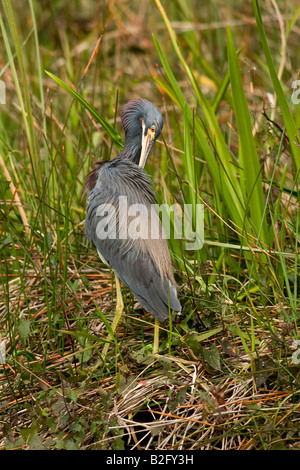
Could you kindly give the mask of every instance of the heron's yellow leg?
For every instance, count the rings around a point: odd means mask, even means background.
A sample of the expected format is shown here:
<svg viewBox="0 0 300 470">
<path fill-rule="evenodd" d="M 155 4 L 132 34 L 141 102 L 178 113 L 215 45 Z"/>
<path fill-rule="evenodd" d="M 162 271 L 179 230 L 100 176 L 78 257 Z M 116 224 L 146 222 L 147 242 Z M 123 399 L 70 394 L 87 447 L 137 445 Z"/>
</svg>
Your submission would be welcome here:
<svg viewBox="0 0 300 470">
<path fill-rule="evenodd" d="M 118 324 L 123 314 L 124 306 L 122 295 L 122 292 L 120 282 L 117 276 L 118 275 L 115 275 L 116 287 L 117 295 L 117 299 L 116 312 L 112 323 L 111 326 L 112 333 L 114 334 Z M 102 352 L 102 360 L 104 361 L 110 345 L 109 341 L 105 345 Z M 109 334 L 108 340 L 112 340 L 114 338 L 110 335 Z"/>
<path fill-rule="evenodd" d="M 155 317 L 154 335 L 153 350 L 153 354 L 158 354 L 159 350 L 159 320 Z"/>
<path fill-rule="evenodd" d="M 124 306 L 121 287 L 119 279 L 116 274 L 115 276 L 116 284 L 117 296 L 116 315 L 116 316 L 119 315 L 120 316 L 119 320 L 123 314 Z M 118 323 L 117 321 L 116 325 L 116 327 Z M 113 332 L 115 331 L 114 329 Z"/>
</svg>

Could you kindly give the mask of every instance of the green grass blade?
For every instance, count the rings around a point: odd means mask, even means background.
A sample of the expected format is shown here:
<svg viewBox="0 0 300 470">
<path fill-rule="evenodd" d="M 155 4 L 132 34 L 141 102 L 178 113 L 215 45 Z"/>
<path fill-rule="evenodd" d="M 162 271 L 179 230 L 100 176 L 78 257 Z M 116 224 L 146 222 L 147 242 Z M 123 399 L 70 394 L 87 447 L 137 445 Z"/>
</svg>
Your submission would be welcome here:
<svg viewBox="0 0 300 470">
<path fill-rule="evenodd" d="M 268 229 L 265 217 L 264 206 L 264 197 L 262 183 L 261 170 L 254 139 L 252 133 L 252 126 L 247 102 L 243 86 L 239 67 L 237 54 L 234 46 L 230 29 L 228 25 L 227 30 L 227 42 L 228 58 L 235 116 L 239 134 L 240 156 L 240 165 L 242 168 L 241 176 L 244 180 L 250 212 L 252 225 L 257 235 L 260 235 L 261 242 L 268 242 Z"/>
<path fill-rule="evenodd" d="M 185 171 L 187 176 L 190 183 L 189 190 L 189 203 L 192 203 L 194 208 L 196 203 L 196 199 L 195 176 L 195 171 L 193 155 L 192 150 L 190 130 L 189 119 L 189 108 L 186 102 L 184 110 L 184 157 Z"/>
<path fill-rule="evenodd" d="M 287 39 L 289 35 L 298 19 L 299 19 L 300 13 L 300 5 L 299 3 L 290 21 L 288 22 L 286 32 L 286 37 Z"/>
<path fill-rule="evenodd" d="M 230 76 L 229 71 L 228 71 L 220 84 L 217 92 L 213 100 L 212 105 L 212 109 L 214 113 L 216 113 L 220 104 L 224 97 L 227 91 L 230 81 Z M 227 101 L 229 101 L 228 99 L 227 97 Z"/>
<path fill-rule="evenodd" d="M 62 80 L 50 72 L 49 71 L 45 71 L 53 80 L 63 88 L 74 98 L 95 118 L 98 123 L 100 123 L 115 143 L 119 150 L 123 150 L 123 143 L 122 139 L 116 130 L 99 114 L 93 106 L 86 102 L 87 101 L 71 87 Z"/>
<path fill-rule="evenodd" d="M 206 160 L 214 183 L 226 202 L 226 205 L 232 219 L 238 227 L 242 228 L 245 222 L 244 211 L 244 205 L 236 173 L 234 169 L 234 165 L 230 164 L 231 157 L 225 143 L 221 138 L 219 126 L 211 108 L 206 100 L 202 99 L 202 102 L 205 107 L 207 117 L 210 119 L 210 123 L 213 135 L 215 130 L 219 129 L 218 136 L 223 152 L 218 153 L 219 161 L 217 160 L 214 152 L 207 141 L 207 136 L 199 117 L 195 115 L 195 135 L 202 151 L 203 156 Z M 165 72 L 176 98 L 176 103 L 178 103 L 183 113 L 185 109 L 189 116 L 190 126 L 193 124 L 193 117 L 192 110 L 186 105 L 186 101 L 162 49 L 155 35 L 153 35 L 154 43 Z"/>
<path fill-rule="evenodd" d="M 263 26 L 258 0 L 253 0 L 253 7 L 256 19 L 259 34 L 270 75 L 277 98 L 290 143 L 292 153 L 298 172 L 300 168 L 300 148 L 297 141 L 298 131 L 292 116 L 291 111 L 280 82 L 273 62 L 271 53 L 268 44 Z"/>
<path fill-rule="evenodd" d="M 13 9 L 11 2 L 12 1 L 6 0 L 3 3 L 6 18 L 6 22 L 4 16 L 0 15 L 0 25 L 8 58 L 12 73 L 21 110 L 31 158 L 38 170 L 39 177 L 41 184 L 42 178 L 41 172 L 39 167 L 40 163 L 40 157 L 31 104 L 30 95 L 30 91 L 28 86 L 21 44 Z M 13 42 L 16 53 L 17 61 L 19 68 L 18 72 L 16 68 L 10 39 L 5 25 L 8 24 L 9 29 Z"/>
</svg>

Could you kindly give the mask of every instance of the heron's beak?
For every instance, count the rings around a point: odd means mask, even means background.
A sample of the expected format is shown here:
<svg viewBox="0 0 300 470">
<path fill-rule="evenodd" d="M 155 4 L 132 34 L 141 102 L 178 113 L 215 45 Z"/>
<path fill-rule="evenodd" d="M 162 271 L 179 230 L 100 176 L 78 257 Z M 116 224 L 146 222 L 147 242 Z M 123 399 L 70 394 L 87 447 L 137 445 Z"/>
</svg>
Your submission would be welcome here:
<svg viewBox="0 0 300 470">
<path fill-rule="evenodd" d="M 155 131 L 153 131 L 149 128 L 146 135 L 145 136 L 143 131 L 142 144 L 142 148 L 139 163 L 139 165 L 143 170 L 146 163 L 149 154 L 153 145 L 155 137 Z"/>
</svg>

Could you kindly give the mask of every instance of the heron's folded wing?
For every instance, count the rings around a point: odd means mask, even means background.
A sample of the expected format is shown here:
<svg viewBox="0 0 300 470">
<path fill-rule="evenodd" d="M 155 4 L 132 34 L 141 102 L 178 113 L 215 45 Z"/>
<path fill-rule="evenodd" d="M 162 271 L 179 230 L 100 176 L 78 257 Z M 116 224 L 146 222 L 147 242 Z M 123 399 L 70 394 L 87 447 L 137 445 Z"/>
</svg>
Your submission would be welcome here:
<svg viewBox="0 0 300 470">
<path fill-rule="evenodd" d="M 119 278 L 134 294 L 146 311 L 153 313 L 159 320 L 164 320 L 168 318 L 169 314 L 169 308 L 177 312 L 181 312 L 181 306 L 178 300 L 176 288 L 165 272 L 162 276 L 155 259 L 153 259 L 151 250 L 148 251 L 147 248 L 143 250 L 134 246 L 126 252 L 125 256 L 120 255 L 120 250 L 110 261 L 112 266 Z"/>
<path fill-rule="evenodd" d="M 157 229 L 160 225 L 158 215 L 151 212 L 151 203 L 155 201 L 149 178 L 134 164 L 119 162 L 119 166 L 126 165 L 121 177 L 117 167 L 109 168 L 108 164 L 101 168 L 101 173 L 96 186 L 90 191 L 88 200 L 85 227 L 87 238 L 94 243 L 102 260 L 112 267 L 120 279 L 133 293 L 142 306 L 161 320 L 168 318 L 169 309 L 181 312 L 181 306 L 177 298 L 177 292 L 173 282 L 173 277 L 170 257 L 166 241 L 162 238 L 160 230 L 156 231 L 160 238 L 156 240 L 149 238 L 119 238 L 119 228 L 124 224 L 128 227 L 133 219 L 129 212 L 120 210 L 114 211 L 118 206 L 120 196 L 127 197 L 129 207 L 138 203 L 148 209 L 140 215 L 140 226 L 144 233 L 149 234 L 145 228 L 149 226 L 149 216 Z"/>
</svg>

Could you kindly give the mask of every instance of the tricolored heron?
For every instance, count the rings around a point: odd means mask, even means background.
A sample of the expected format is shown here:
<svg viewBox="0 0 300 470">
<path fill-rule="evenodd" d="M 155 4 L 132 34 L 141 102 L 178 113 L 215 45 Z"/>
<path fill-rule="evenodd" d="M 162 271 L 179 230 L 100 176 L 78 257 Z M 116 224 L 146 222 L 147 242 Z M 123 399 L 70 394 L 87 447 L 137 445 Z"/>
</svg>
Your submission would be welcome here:
<svg viewBox="0 0 300 470">
<path fill-rule="evenodd" d="M 96 164 L 97 168 L 88 175 L 85 185 L 88 191 L 85 227 L 87 239 L 93 242 L 101 259 L 114 270 L 116 277 L 117 299 L 116 314 L 110 329 L 114 333 L 124 308 L 119 280 L 128 287 L 147 312 L 151 312 L 156 317 L 153 353 L 158 352 L 158 320 L 163 321 L 169 317 L 169 310 L 181 312 L 181 306 L 178 300 L 176 286 L 173 275 L 170 254 L 157 213 L 151 209 L 156 202 L 155 193 L 149 177 L 143 170 L 151 149 L 158 137 L 163 126 L 163 119 L 161 113 L 154 104 L 145 99 L 136 99 L 127 103 L 121 111 L 121 120 L 125 133 L 125 143 L 122 152 L 113 160 Z M 139 233 L 130 233 L 129 226 L 135 220 L 131 210 L 136 204 L 145 209 L 139 212 Z M 109 346 L 108 342 L 104 348 L 101 358 L 105 358 Z M 150 236 L 155 232 L 155 237 Z"/>
</svg>

